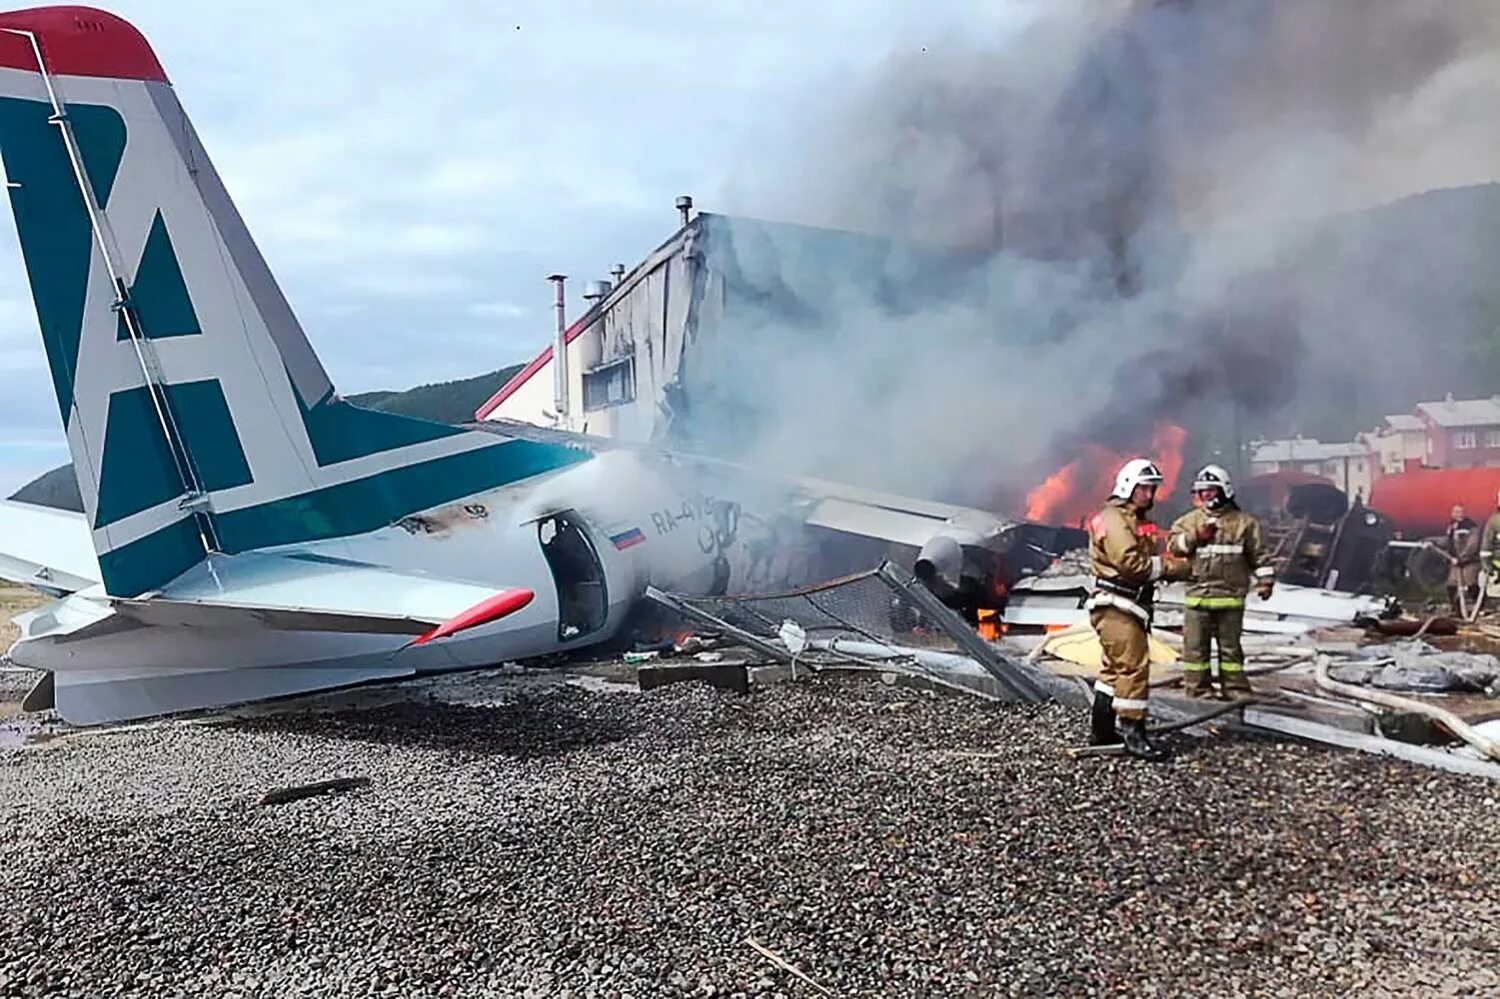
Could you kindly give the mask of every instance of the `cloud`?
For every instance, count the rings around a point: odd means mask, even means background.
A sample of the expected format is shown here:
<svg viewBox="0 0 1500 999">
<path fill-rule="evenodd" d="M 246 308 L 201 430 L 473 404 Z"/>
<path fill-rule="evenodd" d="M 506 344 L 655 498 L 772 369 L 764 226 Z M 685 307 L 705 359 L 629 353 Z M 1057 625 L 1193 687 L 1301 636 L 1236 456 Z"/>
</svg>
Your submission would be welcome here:
<svg viewBox="0 0 1500 999">
<path fill-rule="evenodd" d="M 799 6 L 728 0 L 706 5 L 673 0 L 640 5 L 438 0 L 423 4 L 367 3 L 353 17 L 340 7 L 273 0 L 260 4 L 190 4 L 183 0 L 118 0 L 110 6 L 149 37 L 236 202 L 340 390 L 349 393 L 471 374 L 528 358 L 545 344 L 551 323 L 536 321 L 551 299 L 544 276 L 558 270 L 584 280 L 640 259 L 675 227 L 674 196 L 693 192 L 706 210 L 757 157 L 775 161 L 781 151 L 759 140 L 812 103 L 832 101 L 885 55 L 1001 24 L 1028 3 L 938 6 L 846 0 Z M 11 383 L 34 372 L 43 360 L 9 212 L 0 213 L 0 375 Z M 57 414 L 44 386 L 24 393 L 26 418 L 51 429 Z M 444 349 L 411 351 L 416 337 Z"/>
<path fill-rule="evenodd" d="M 398 268 L 393 260 L 388 267 L 377 270 L 366 267 L 341 279 L 341 287 L 352 293 L 380 298 L 417 299 L 434 299 L 466 293 L 471 287 L 470 281 L 461 274 L 437 271 L 419 271 Z"/>
<path fill-rule="evenodd" d="M 524 317 L 532 312 L 525 307 L 511 302 L 496 301 L 492 302 L 477 303 L 469 307 L 468 311 L 470 315 L 487 318 L 501 318 L 512 319 Z"/>
</svg>

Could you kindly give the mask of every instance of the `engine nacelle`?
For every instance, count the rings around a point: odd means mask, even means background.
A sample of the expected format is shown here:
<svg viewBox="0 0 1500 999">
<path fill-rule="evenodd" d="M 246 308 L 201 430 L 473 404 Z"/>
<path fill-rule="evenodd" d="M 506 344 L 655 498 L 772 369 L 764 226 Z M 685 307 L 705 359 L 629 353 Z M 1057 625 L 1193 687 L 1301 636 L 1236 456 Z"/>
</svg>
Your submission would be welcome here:
<svg viewBox="0 0 1500 999">
<path fill-rule="evenodd" d="M 1014 544 L 1012 533 L 1014 525 L 995 519 L 955 521 L 932 536 L 919 550 L 913 565 L 913 574 L 949 606 L 969 614 L 981 608 L 995 607 L 1005 591 L 1001 574 L 1004 553 Z"/>
</svg>

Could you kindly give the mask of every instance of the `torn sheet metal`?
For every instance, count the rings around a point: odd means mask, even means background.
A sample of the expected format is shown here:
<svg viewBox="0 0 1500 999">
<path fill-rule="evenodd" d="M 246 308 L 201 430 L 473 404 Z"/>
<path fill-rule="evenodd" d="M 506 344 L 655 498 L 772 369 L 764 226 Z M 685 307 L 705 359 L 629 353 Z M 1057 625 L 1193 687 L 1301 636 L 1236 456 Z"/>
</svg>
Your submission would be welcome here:
<svg viewBox="0 0 1500 999">
<path fill-rule="evenodd" d="M 1262 601 L 1253 595 L 1246 601 L 1245 632 L 1294 636 L 1337 624 L 1350 624 L 1360 618 L 1379 618 L 1392 610 L 1390 600 L 1279 583 L 1270 600 Z M 1092 578 L 1084 573 L 1069 572 L 1031 577 L 1017 582 L 1011 590 L 1002 619 L 1006 624 L 1022 626 L 1069 626 L 1086 619 L 1084 604 L 1092 588 Z M 1158 589 L 1156 625 L 1166 627 L 1181 627 L 1186 593 L 1184 585 L 1175 582 Z"/>
<path fill-rule="evenodd" d="M 1242 717 L 1244 724 L 1250 727 L 1358 751 L 1390 756 L 1410 762 L 1451 772 L 1500 780 L 1500 765 L 1467 752 L 1457 751 L 1402 742 L 1380 736 L 1354 732 L 1306 718 L 1302 718 L 1255 706 L 1245 707 Z"/>
</svg>

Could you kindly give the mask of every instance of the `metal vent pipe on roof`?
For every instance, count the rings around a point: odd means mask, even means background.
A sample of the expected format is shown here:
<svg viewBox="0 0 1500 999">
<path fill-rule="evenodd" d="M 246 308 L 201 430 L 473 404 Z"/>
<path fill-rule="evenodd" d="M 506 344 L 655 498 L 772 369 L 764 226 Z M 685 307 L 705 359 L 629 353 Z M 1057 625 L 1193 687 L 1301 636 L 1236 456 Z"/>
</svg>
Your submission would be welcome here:
<svg viewBox="0 0 1500 999">
<path fill-rule="evenodd" d="M 596 305 L 609 296 L 613 288 L 612 282 L 605 280 L 589 281 L 585 286 L 583 297 L 591 306 Z"/>
<path fill-rule="evenodd" d="M 688 195 L 678 196 L 675 203 L 681 217 L 681 223 L 684 227 L 690 222 L 693 205 L 693 198 Z"/>
<path fill-rule="evenodd" d="M 557 423 L 564 428 L 568 426 L 569 391 L 566 333 L 566 307 L 565 290 L 566 274 L 553 274 L 546 279 L 554 284 L 556 324 L 553 352 L 554 402 Z"/>
<path fill-rule="evenodd" d="M 615 287 L 619 287 L 623 281 L 623 278 L 626 272 L 626 266 L 622 263 L 617 263 L 610 271 Z"/>
</svg>

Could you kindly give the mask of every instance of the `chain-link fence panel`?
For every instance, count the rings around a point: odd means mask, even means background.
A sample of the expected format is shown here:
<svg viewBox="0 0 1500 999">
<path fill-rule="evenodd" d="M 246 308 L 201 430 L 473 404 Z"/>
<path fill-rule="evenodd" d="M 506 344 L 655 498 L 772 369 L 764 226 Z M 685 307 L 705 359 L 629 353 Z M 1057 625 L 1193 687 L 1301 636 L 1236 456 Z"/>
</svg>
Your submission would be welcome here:
<svg viewBox="0 0 1500 999">
<path fill-rule="evenodd" d="M 813 668 L 877 668 L 920 676 L 942 686 L 958 687 L 983 696 L 1004 699 L 1040 700 L 1044 697 L 1022 667 L 1005 659 L 979 638 L 972 628 L 906 573 L 888 564 L 878 569 L 779 594 L 725 597 L 659 595 L 700 622 L 719 622 L 786 660 Z"/>
</svg>

